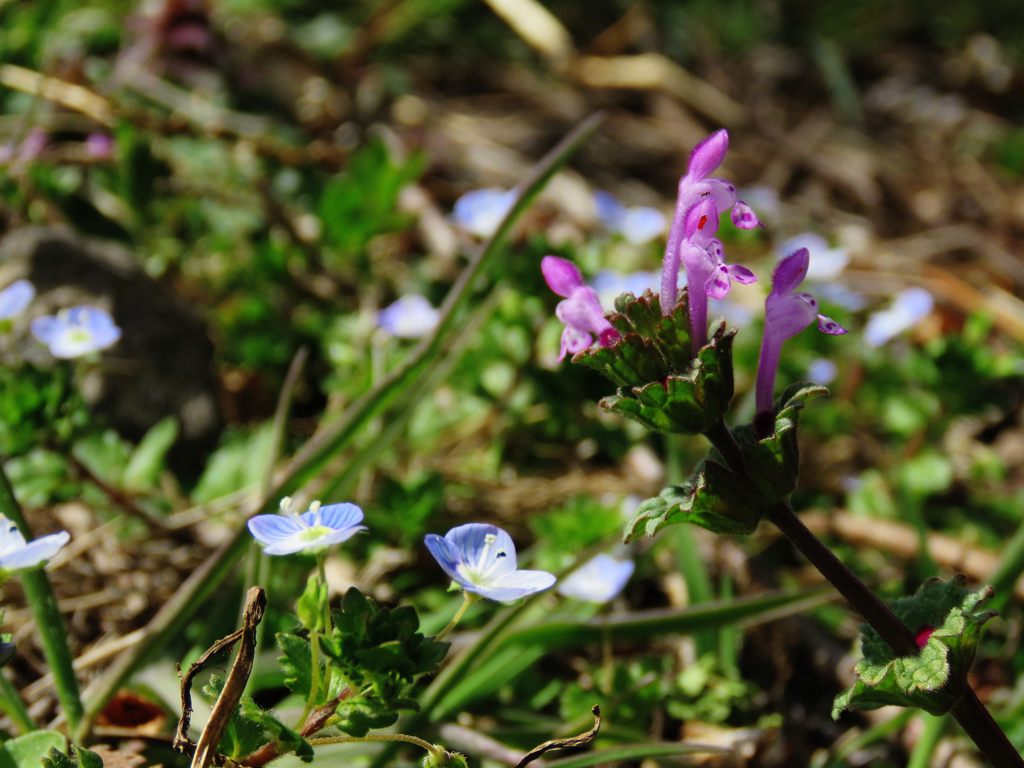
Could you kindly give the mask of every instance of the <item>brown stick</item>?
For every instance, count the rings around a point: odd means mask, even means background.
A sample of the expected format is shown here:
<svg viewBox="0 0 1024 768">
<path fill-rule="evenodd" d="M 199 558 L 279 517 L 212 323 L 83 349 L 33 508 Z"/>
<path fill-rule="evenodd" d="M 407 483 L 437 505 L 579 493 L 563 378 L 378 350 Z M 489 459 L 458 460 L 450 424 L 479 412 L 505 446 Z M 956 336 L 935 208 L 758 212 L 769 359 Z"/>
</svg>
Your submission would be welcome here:
<svg viewBox="0 0 1024 768">
<path fill-rule="evenodd" d="M 181 681 L 181 702 L 182 710 L 173 744 L 174 748 L 183 752 L 194 750 L 191 768 L 206 768 L 217 756 L 216 748 L 243 693 L 251 672 L 255 654 L 256 630 L 263 616 L 266 606 L 265 592 L 261 587 L 253 586 L 247 592 L 243 617 L 243 627 L 216 642 L 193 663 Z M 194 678 L 212 657 L 235 644 L 239 642 L 239 648 L 220 695 L 215 703 L 209 719 L 196 745 L 187 736 L 192 714 L 191 685 Z"/>
</svg>

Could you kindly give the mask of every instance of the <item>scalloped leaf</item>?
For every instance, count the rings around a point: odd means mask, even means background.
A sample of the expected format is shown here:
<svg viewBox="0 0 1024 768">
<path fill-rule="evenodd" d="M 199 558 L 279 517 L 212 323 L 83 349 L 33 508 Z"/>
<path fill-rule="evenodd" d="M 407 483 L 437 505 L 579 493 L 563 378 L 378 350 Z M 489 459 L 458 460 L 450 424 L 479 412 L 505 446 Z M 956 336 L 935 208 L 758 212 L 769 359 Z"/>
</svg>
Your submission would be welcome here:
<svg viewBox="0 0 1024 768">
<path fill-rule="evenodd" d="M 895 614 L 922 639 L 921 649 L 916 656 L 897 657 L 885 641 L 869 625 L 862 625 L 861 646 L 864 656 L 856 666 L 857 680 L 852 688 L 835 698 L 832 714 L 835 719 L 846 709 L 872 709 L 887 705 L 921 708 L 933 714 L 946 713 L 956 702 L 955 687 L 948 684 L 951 679 L 965 680 L 975 655 L 983 626 L 996 612 L 982 610 L 982 604 L 994 594 L 990 587 L 975 591 L 967 589 L 965 576 L 958 575 L 948 580 L 930 579 L 912 596 L 895 601 L 892 606 Z"/>
</svg>

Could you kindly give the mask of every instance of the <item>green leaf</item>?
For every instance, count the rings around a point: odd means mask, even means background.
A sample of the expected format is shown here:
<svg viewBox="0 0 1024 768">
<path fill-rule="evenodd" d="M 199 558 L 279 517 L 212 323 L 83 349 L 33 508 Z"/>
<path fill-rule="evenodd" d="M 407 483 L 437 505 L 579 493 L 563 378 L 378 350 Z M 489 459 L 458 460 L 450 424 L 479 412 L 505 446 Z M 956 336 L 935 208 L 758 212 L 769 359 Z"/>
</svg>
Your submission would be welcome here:
<svg viewBox="0 0 1024 768">
<path fill-rule="evenodd" d="M 47 755 L 42 760 L 42 768 L 103 768 L 103 760 L 98 754 L 72 744 L 70 757 L 56 748 L 51 748 Z"/>
<path fill-rule="evenodd" d="M 281 722 L 270 712 L 260 707 L 248 696 L 242 698 L 239 708 L 239 715 L 251 724 L 258 726 L 262 729 L 264 737 L 276 745 L 280 754 L 293 753 L 304 762 L 311 762 L 314 754 L 312 747 L 301 735 Z"/>
<path fill-rule="evenodd" d="M 304 699 L 308 698 L 312 682 L 312 657 L 310 645 L 308 639 L 289 633 L 277 633 L 276 638 L 277 643 L 283 654 L 279 659 L 279 663 L 285 675 L 284 684 L 292 691 Z"/>
<path fill-rule="evenodd" d="M 341 702 L 338 711 L 338 728 L 351 735 L 362 736 L 370 729 L 385 727 L 395 722 L 400 710 L 416 710 L 417 704 L 409 695 L 417 679 L 436 671 L 449 646 L 426 637 L 418 631 L 419 620 L 415 610 L 408 606 L 389 608 L 378 605 L 353 587 L 344 595 L 340 610 L 334 613 L 334 629 L 330 637 L 323 638 L 321 645 L 331 665 L 357 694 Z"/>
<path fill-rule="evenodd" d="M 932 714 L 946 713 L 956 702 L 955 687 L 948 684 L 951 678 L 964 681 L 973 661 L 984 623 L 995 614 L 980 608 L 992 595 L 991 587 L 974 592 L 965 587 L 966 578 L 959 575 L 947 581 L 932 579 L 924 583 L 914 596 L 898 599 L 892 606 L 894 612 L 920 639 L 921 650 L 913 657 L 897 657 L 887 643 L 867 624 L 861 626 L 861 644 L 863 657 L 856 666 L 857 680 L 852 688 L 835 698 L 832 715 L 835 719 L 847 708 L 872 709 L 887 705 L 918 707 Z"/>
<path fill-rule="evenodd" d="M 297 615 L 302 626 L 311 632 L 321 633 L 326 629 L 324 625 L 324 617 L 328 607 L 328 594 L 327 585 L 319 579 L 318 574 L 310 574 L 306 586 L 296 605 Z"/>
<path fill-rule="evenodd" d="M 0 768 L 38 768 L 47 757 L 51 750 L 56 751 L 62 758 L 67 759 L 62 753 L 66 746 L 66 741 L 63 735 L 55 731 L 44 730 L 32 732 L 7 741 L 0 745 Z"/>
<path fill-rule="evenodd" d="M 167 454 L 177 438 L 179 431 L 177 419 L 168 416 L 149 429 L 133 452 L 123 475 L 123 484 L 126 490 L 134 491 L 151 489 L 155 487 L 164 468 Z"/>
<path fill-rule="evenodd" d="M 637 421 L 656 431 L 694 434 L 704 432 L 719 421 L 727 410 L 733 394 L 732 346 L 736 331 L 722 324 L 718 326 L 708 343 L 698 351 L 697 356 L 683 358 L 681 348 L 664 341 L 669 332 L 663 329 L 652 345 L 648 336 L 638 341 L 624 335 L 622 344 L 582 353 L 573 358 L 590 365 L 603 364 L 607 375 L 614 381 L 611 359 L 623 365 L 625 360 L 645 378 L 639 384 L 621 386 L 616 394 L 601 400 L 602 407 Z M 689 321 L 676 315 L 683 311 L 678 308 L 675 315 L 661 320 L 682 323 Z M 641 372 L 638 360 L 644 360 L 648 367 Z"/>
</svg>

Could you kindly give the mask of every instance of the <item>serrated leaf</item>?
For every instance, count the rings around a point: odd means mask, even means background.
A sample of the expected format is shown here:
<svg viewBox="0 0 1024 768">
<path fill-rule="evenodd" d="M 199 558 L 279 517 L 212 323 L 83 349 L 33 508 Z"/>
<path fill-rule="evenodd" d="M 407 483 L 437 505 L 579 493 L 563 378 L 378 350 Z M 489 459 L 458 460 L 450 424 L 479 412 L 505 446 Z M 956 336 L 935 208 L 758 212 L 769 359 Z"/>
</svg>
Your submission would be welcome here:
<svg viewBox="0 0 1024 768">
<path fill-rule="evenodd" d="M 56 748 L 51 748 L 47 755 L 41 760 L 42 768 L 103 768 L 103 760 L 98 754 L 73 744 L 70 755 L 65 754 Z"/>
<path fill-rule="evenodd" d="M 277 644 L 282 653 L 278 660 L 285 676 L 284 683 L 291 691 L 299 696 L 304 700 L 308 698 L 312 682 L 312 655 L 309 640 L 300 636 L 288 633 L 277 633 L 276 638 Z"/>
<path fill-rule="evenodd" d="M 955 687 L 948 684 L 952 677 L 964 681 L 973 661 L 983 624 L 995 614 L 980 607 L 992 594 L 991 589 L 972 591 L 966 588 L 964 576 L 957 576 L 947 581 L 932 579 L 924 583 L 915 595 L 895 601 L 892 607 L 894 612 L 920 639 L 921 650 L 915 656 L 897 657 L 885 641 L 869 625 L 862 625 L 861 646 L 863 657 L 856 666 L 858 678 L 851 689 L 836 697 L 832 714 L 835 719 L 847 708 L 868 709 L 889 705 L 921 708 L 933 714 L 946 713 L 955 703 Z"/>
<path fill-rule="evenodd" d="M 313 758 L 313 750 L 311 746 L 300 734 L 284 724 L 269 711 L 261 708 L 250 697 L 243 697 L 240 703 L 239 710 L 240 717 L 262 729 L 263 741 L 271 741 L 277 746 L 280 754 L 293 753 L 304 762 L 311 762 Z"/>
<path fill-rule="evenodd" d="M 48 759 L 51 751 L 56 752 L 64 760 L 71 761 L 63 752 L 66 746 L 66 741 L 63 735 L 55 731 L 45 730 L 31 732 L 5 742 L 0 747 L 0 768 L 39 768 L 43 760 Z"/>
</svg>

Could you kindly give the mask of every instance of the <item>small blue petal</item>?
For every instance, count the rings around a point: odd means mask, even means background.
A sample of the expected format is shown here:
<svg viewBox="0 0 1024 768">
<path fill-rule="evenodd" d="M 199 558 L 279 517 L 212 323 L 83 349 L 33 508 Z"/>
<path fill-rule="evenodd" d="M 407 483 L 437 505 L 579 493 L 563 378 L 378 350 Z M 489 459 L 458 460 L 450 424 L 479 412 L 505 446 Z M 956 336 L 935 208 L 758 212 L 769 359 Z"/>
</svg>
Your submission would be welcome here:
<svg viewBox="0 0 1024 768">
<path fill-rule="evenodd" d="M 595 556 L 560 582 L 558 591 L 565 596 L 592 602 L 601 603 L 610 601 L 620 593 L 635 570 L 635 563 L 631 560 L 619 560 L 608 554 L 603 553 Z"/>
<path fill-rule="evenodd" d="M 247 522 L 247 527 L 255 539 L 262 544 L 269 545 L 281 542 L 302 531 L 303 527 L 296 518 L 279 514 L 256 515 Z"/>
<path fill-rule="evenodd" d="M 470 232 L 481 237 L 488 237 L 494 233 L 501 221 L 511 208 L 515 198 L 514 192 L 493 188 L 486 188 L 468 192 L 461 196 L 455 203 L 452 217 L 456 224 Z"/>
<path fill-rule="evenodd" d="M 30 281 L 23 279 L 15 282 L 0 292 L 0 319 L 9 319 L 21 314 L 27 307 L 35 296 L 35 288 Z"/>
<path fill-rule="evenodd" d="M 623 204 L 612 194 L 604 190 L 599 190 L 594 192 L 593 198 L 598 219 L 608 230 L 617 231 L 622 222 L 627 210 Z"/>
<path fill-rule="evenodd" d="M 399 338 L 411 339 L 424 337 L 433 331 L 439 321 L 440 313 L 425 297 L 417 294 L 407 294 L 379 312 L 377 320 L 378 327 L 390 335 Z"/>
<path fill-rule="evenodd" d="M 334 530 L 341 530 L 359 525 L 365 519 L 362 511 L 357 505 L 349 503 L 342 503 L 322 506 L 319 511 L 322 524 Z"/>
<path fill-rule="evenodd" d="M 426 546 L 440 566 L 449 577 L 464 586 L 468 585 L 457 570 L 459 559 L 458 553 L 446 539 L 436 534 L 427 534 L 424 540 Z"/>
<path fill-rule="evenodd" d="M 823 386 L 827 386 L 836 378 L 838 371 L 837 365 L 832 361 L 826 358 L 816 358 L 810 365 L 807 372 L 808 380 L 813 383 Z"/>
</svg>

